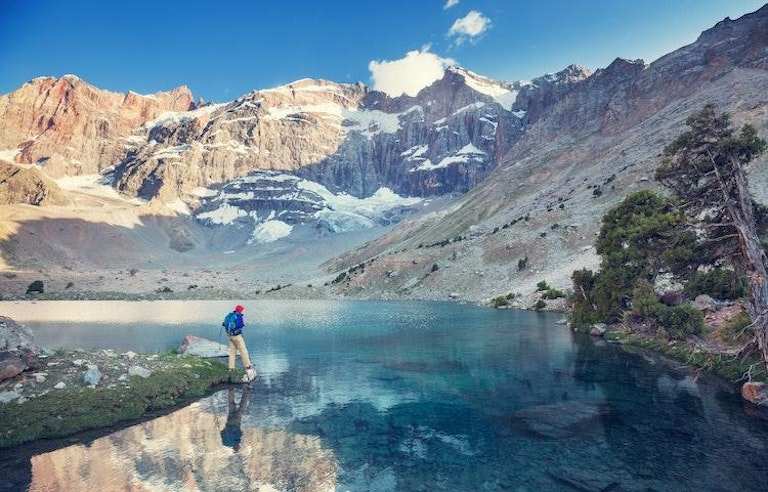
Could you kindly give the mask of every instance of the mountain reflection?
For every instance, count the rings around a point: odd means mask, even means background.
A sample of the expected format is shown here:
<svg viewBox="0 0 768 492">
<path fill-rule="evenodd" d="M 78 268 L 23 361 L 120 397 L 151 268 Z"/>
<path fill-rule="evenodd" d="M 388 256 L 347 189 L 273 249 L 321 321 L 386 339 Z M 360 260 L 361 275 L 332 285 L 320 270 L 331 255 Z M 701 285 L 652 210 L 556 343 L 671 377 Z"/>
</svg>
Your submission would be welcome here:
<svg viewBox="0 0 768 492">
<path fill-rule="evenodd" d="M 231 398 L 247 405 L 247 390 L 238 387 L 224 398 L 211 397 L 170 414 L 114 433 L 85 445 L 75 445 L 33 457 L 30 491 L 119 490 L 145 491 L 210 490 L 266 490 L 331 491 L 336 489 L 338 464 L 332 451 L 323 448 L 320 438 L 281 430 L 266 430 L 243 425 L 240 446 L 237 451 L 223 442 L 222 433 L 230 416 L 226 405 Z"/>
</svg>

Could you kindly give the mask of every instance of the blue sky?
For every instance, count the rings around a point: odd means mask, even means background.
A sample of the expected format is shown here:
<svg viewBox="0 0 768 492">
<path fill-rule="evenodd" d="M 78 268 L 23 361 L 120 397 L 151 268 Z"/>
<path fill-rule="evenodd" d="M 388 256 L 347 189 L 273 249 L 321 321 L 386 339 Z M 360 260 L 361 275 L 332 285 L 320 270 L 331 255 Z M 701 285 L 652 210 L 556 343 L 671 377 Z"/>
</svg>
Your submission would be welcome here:
<svg viewBox="0 0 768 492">
<path fill-rule="evenodd" d="M 606 66 L 617 57 L 650 61 L 694 41 L 700 32 L 728 16 L 734 19 L 760 8 L 766 0 L 393 0 L 378 2 L 362 0 L 279 1 L 275 0 L 138 0 L 130 2 L 114 0 L 3 0 L 0 4 L 0 94 L 7 94 L 34 77 L 74 74 L 100 89 L 147 94 L 186 84 L 197 98 L 223 103 L 255 89 L 270 88 L 304 78 L 321 78 L 339 82 L 359 82 L 391 93 L 412 92 L 432 81 L 447 64 L 457 64 L 479 74 L 502 80 L 524 80 L 560 70 L 573 62 L 593 70 Z"/>
</svg>

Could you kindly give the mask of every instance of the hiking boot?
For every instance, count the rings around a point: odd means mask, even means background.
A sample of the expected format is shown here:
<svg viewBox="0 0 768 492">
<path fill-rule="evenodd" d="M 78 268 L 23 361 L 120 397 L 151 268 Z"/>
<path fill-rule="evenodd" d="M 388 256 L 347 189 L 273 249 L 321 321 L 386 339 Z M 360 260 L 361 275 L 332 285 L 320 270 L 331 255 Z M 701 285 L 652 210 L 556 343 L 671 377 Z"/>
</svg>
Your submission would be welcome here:
<svg viewBox="0 0 768 492">
<path fill-rule="evenodd" d="M 251 366 L 246 369 L 244 374 L 242 378 L 242 382 L 247 383 L 251 382 L 255 379 L 257 374 L 256 373 L 255 369 Z"/>
</svg>

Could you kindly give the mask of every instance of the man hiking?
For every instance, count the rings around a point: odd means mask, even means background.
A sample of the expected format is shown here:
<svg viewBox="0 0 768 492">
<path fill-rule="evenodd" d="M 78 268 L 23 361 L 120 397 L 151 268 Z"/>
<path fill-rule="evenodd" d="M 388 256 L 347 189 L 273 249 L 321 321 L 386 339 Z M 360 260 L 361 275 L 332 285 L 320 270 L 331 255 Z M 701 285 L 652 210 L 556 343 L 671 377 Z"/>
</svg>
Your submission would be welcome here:
<svg viewBox="0 0 768 492">
<path fill-rule="evenodd" d="M 244 307 L 241 305 L 237 305 L 232 312 L 226 315 L 222 325 L 229 336 L 229 359 L 228 364 L 230 375 L 230 381 L 232 381 L 236 360 L 236 355 L 239 350 L 241 361 L 245 369 L 245 373 L 241 381 L 245 383 L 255 380 L 256 372 L 251 363 L 248 351 L 242 333 L 243 328 L 245 325 L 243 318 Z"/>
</svg>

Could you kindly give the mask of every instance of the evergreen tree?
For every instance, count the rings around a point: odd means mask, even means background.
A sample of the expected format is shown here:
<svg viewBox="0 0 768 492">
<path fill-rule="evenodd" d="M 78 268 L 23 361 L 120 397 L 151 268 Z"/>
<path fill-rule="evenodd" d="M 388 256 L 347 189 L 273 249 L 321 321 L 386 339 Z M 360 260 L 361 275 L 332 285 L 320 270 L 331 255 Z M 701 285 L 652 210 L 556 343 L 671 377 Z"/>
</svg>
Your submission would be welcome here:
<svg viewBox="0 0 768 492">
<path fill-rule="evenodd" d="M 696 254 L 696 236 L 686 229 L 684 215 L 673 200 L 650 190 L 641 190 L 628 196 L 616 207 L 610 210 L 603 218 L 601 229 L 596 244 L 596 252 L 601 255 L 601 271 L 595 285 L 595 297 L 598 311 L 607 315 L 605 321 L 615 321 L 628 306 L 637 279 L 644 279 L 652 283 L 660 271 L 672 271 L 679 274 L 690 269 L 691 258 Z"/>
<path fill-rule="evenodd" d="M 767 143 L 758 137 L 755 129 L 747 124 L 735 135 L 727 114 L 716 115 L 713 105 L 707 105 L 701 111 L 690 116 L 686 122 L 690 128 L 665 148 L 663 161 L 656 174 L 657 179 L 668 187 L 681 202 L 689 219 L 702 227 L 707 241 L 709 258 L 729 258 L 740 272 L 745 275 L 750 286 L 749 312 L 754 338 L 745 349 L 757 348 L 764 363 L 768 369 L 768 258 L 760 240 L 758 224 L 762 210 L 755 204 L 748 189 L 744 166 L 765 149 Z"/>
</svg>

